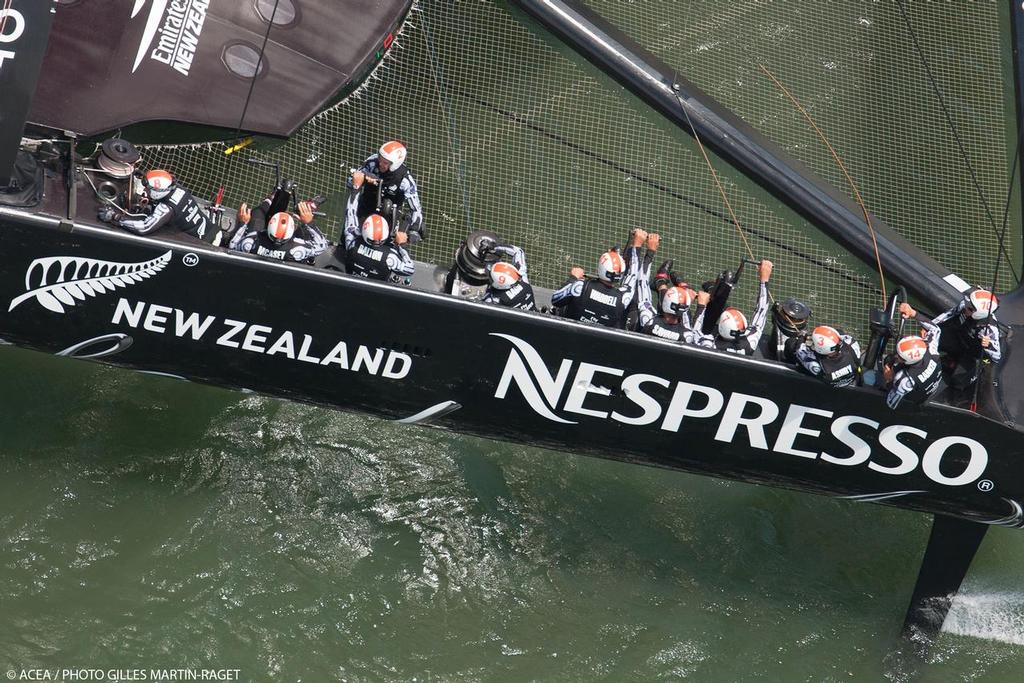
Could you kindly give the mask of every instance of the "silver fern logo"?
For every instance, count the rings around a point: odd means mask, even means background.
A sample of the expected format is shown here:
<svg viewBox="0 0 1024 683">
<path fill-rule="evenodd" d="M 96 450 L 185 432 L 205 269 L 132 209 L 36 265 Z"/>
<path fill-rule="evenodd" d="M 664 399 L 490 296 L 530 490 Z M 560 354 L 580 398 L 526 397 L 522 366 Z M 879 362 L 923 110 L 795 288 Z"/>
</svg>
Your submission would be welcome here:
<svg viewBox="0 0 1024 683">
<path fill-rule="evenodd" d="M 63 256 L 35 259 L 27 270 L 25 284 L 27 292 L 11 300 L 9 312 L 28 299 L 35 298 L 42 307 L 57 313 L 63 313 L 66 307 L 73 307 L 80 301 L 140 282 L 161 271 L 171 261 L 172 253 L 170 249 L 162 255 L 149 261 L 135 263 L 119 263 L 81 257 Z"/>
</svg>

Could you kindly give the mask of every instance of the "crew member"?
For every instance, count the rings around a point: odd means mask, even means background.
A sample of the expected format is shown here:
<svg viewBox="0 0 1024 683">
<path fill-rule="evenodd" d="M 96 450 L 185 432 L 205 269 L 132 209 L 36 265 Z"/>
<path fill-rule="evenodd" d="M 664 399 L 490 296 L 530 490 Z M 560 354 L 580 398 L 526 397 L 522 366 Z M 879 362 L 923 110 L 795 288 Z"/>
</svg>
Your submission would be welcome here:
<svg viewBox="0 0 1024 683">
<path fill-rule="evenodd" d="M 313 212 L 315 205 L 309 202 L 298 202 L 299 223 L 288 211 L 277 212 L 266 221 L 265 216 L 270 207 L 271 198 L 267 198 L 256 210 L 261 220 L 253 221 L 253 213 L 244 202 L 238 212 L 240 223 L 229 244 L 229 249 L 276 259 L 310 264 L 330 246 L 322 231 L 315 225 Z"/>
<path fill-rule="evenodd" d="M 344 233 L 346 256 L 346 273 L 377 280 L 399 282 L 412 276 L 415 270 L 415 263 L 404 247 L 408 239 L 406 232 L 396 232 L 393 238 L 387 220 L 377 214 L 370 214 L 363 223 L 361 229 L 354 229 L 347 226 Z"/>
<path fill-rule="evenodd" d="M 702 322 L 706 306 L 711 297 L 707 292 L 696 293 L 683 283 L 676 284 L 670 274 L 671 261 L 666 261 L 660 268 L 655 280 L 661 300 L 660 313 L 655 310 L 649 279 L 652 256 L 660 244 L 660 235 L 650 233 L 647 238 L 647 250 L 637 282 L 637 294 L 639 314 L 639 328 L 642 332 L 665 339 L 695 343 L 699 335 L 691 324 L 689 308 L 693 301 L 697 300 L 697 330 Z"/>
<path fill-rule="evenodd" d="M 919 319 L 919 323 L 924 331 L 924 337 L 916 336 L 906 336 L 897 343 L 896 359 L 887 359 L 883 367 L 883 375 L 888 392 L 885 400 L 890 408 L 895 409 L 901 405 L 917 406 L 922 404 L 938 391 L 941 385 L 941 375 L 938 351 L 942 330 L 930 321 Z M 917 312 L 908 303 L 902 303 L 899 308 L 901 315 L 912 320 L 917 317 Z"/>
<path fill-rule="evenodd" d="M 527 265 L 524 251 L 520 247 L 512 245 L 497 245 L 491 248 L 495 253 L 510 257 L 512 262 L 500 261 L 490 265 L 489 270 L 490 283 L 481 301 L 531 311 L 536 310 L 534 291 L 527 279 Z"/>
<path fill-rule="evenodd" d="M 167 170 L 151 170 L 145 174 L 143 182 L 144 191 L 147 197 L 151 212 L 147 216 L 135 218 L 118 213 L 109 207 L 100 210 L 99 218 L 140 235 L 152 234 L 167 226 L 172 226 L 179 231 L 216 246 L 221 243 L 222 233 L 188 190 L 175 182 L 172 175 Z"/>
<path fill-rule="evenodd" d="M 408 214 L 397 227 L 399 232 L 407 232 L 410 243 L 414 244 L 425 238 L 426 232 L 423 222 L 422 210 L 416 184 L 411 172 L 405 164 L 408 149 L 399 141 L 388 141 L 381 146 L 377 154 L 370 156 L 359 169 L 353 170 L 347 181 L 350 193 L 346 211 L 346 231 L 353 227 L 357 230 L 371 214 L 380 214 L 393 223 L 404 205 L 408 205 Z"/>
<path fill-rule="evenodd" d="M 627 322 L 627 310 L 635 295 L 636 285 L 640 267 L 640 260 L 636 250 L 647 240 L 648 234 L 642 230 L 635 230 L 629 248 L 629 271 L 625 259 L 615 250 L 605 252 L 598 261 L 598 279 L 586 278 L 583 269 L 577 266 L 572 268 L 570 281 L 551 295 L 554 306 L 562 307 L 564 316 L 571 319 L 624 330 Z"/>
<path fill-rule="evenodd" d="M 811 375 L 817 377 L 832 387 L 841 387 L 852 386 L 858 383 L 862 372 L 860 361 L 861 350 L 857 341 L 851 336 L 831 326 L 816 326 L 805 344 L 800 344 L 796 349 L 795 355 L 798 365 Z"/>
<path fill-rule="evenodd" d="M 749 322 L 742 312 L 735 308 L 728 307 L 718 317 L 716 334 L 701 334 L 696 342 L 698 346 L 749 356 L 755 352 L 764 330 L 769 309 L 768 284 L 773 267 L 772 261 L 763 260 L 757 265 L 760 284 L 754 312 Z M 700 330 L 699 326 L 695 329 Z"/>
<path fill-rule="evenodd" d="M 959 389 L 968 387 L 978 380 L 982 366 L 980 361 L 999 363 L 1001 359 L 1000 336 L 998 322 L 994 314 L 998 307 L 998 298 L 986 289 L 974 288 L 957 305 L 933 319 L 931 323 L 943 330 L 938 350 L 943 359 L 945 376 Z"/>
</svg>

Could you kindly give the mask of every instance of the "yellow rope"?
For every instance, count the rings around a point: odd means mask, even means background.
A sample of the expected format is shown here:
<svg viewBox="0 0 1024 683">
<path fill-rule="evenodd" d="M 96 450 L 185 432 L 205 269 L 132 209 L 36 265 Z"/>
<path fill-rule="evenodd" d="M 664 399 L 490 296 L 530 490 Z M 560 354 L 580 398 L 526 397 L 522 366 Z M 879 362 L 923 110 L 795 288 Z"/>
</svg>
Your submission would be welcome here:
<svg viewBox="0 0 1024 683">
<path fill-rule="evenodd" d="M 792 102 L 812 127 L 827 147 L 849 184 L 861 209 L 872 240 L 880 281 L 882 296 L 882 308 L 886 307 L 888 299 L 886 291 L 885 278 L 878 247 L 876 235 L 871 222 L 870 215 L 864 203 L 857 187 L 838 154 L 819 127 L 815 123 L 808 113 L 788 90 L 763 64 L 758 64 L 760 68 L 773 82 Z"/>
</svg>

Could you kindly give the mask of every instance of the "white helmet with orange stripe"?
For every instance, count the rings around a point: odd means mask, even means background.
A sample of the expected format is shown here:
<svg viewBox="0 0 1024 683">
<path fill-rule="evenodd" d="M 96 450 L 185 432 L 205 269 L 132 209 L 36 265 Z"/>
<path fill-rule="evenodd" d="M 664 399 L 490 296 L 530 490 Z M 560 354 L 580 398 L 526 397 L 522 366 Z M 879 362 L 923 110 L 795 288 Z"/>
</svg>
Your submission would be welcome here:
<svg viewBox="0 0 1024 683">
<path fill-rule="evenodd" d="M 843 343 L 841 336 L 837 330 L 830 326 L 816 326 L 811 334 L 812 347 L 815 353 L 822 356 L 830 356 L 840 351 Z"/>
<path fill-rule="evenodd" d="M 695 294 L 693 290 L 683 286 L 674 286 L 669 288 L 662 294 L 661 307 L 664 313 L 678 316 L 690 306 L 695 296 Z"/>
<path fill-rule="evenodd" d="M 907 365 L 914 365 L 923 359 L 928 350 L 928 345 L 925 340 L 918 336 L 908 336 L 901 339 L 897 344 L 896 348 L 898 357 Z"/>
<path fill-rule="evenodd" d="M 273 241 L 279 244 L 286 242 L 292 238 L 295 232 L 295 219 L 289 212 L 278 212 L 271 217 L 267 224 L 267 233 Z"/>
<path fill-rule="evenodd" d="M 400 142 L 392 140 L 384 143 L 380 148 L 378 153 L 380 159 L 386 160 L 390 165 L 389 170 L 395 170 L 402 166 L 407 156 L 407 148 Z"/>
<path fill-rule="evenodd" d="M 598 275 L 599 279 L 610 283 L 614 283 L 622 278 L 625 268 L 625 262 L 621 255 L 616 251 L 607 251 L 600 257 L 598 265 Z"/>
<path fill-rule="evenodd" d="M 968 308 L 972 310 L 971 314 L 971 318 L 975 320 L 983 320 L 989 318 L 997 309 L 999 304 L 996 296 L 990 291 L 983 289 L 976 289 L 969 294 L 967 298 Z"/>
<path fill-rule="evenodd" d="M 739 309 L 729 307 L 725 309 L 718 319 L 717 328 L 719 336 L 726 340 L 737 338 L 742 336 L 746 330 L 747 326 L 747 321 L 745 316 Z"/>
<path fill-rule="evenodd" d="M 167 170 L 151 170 L 145 174 L 145 185 L 148 193 L 151 199 L 157 201 L 161 200 L 170 194 L 173 188 L 174 180 L 172 175 Z"/>
<path fill-rule="evenodd" d="M 362 225 L 361 232 L 364 241 L 373 245 L 380 245 L 390 236 L 390 228 L 388 222 L 381 216 L 377 214 L 372 214 L 365 219 Z"/>
<path fill-rule="evenodd" d="M 512 264 L 504 261 L 500 261 L 490 266 L 490 276 L 491 286 L 498 290 L 507 290 L 517 283 L 521 277 L 519 270 Z"/>
</svg>

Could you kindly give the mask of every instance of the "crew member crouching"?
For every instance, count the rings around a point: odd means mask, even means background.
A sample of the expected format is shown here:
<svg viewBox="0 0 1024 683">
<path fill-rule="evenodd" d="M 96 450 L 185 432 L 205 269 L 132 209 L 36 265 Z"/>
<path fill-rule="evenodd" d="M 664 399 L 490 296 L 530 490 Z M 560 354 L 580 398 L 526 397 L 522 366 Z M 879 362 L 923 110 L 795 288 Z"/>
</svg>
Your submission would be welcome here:
<svg viewBox="0 0 1024 683">
<path fill-rule="evenodd" d="M 512 245 L 496 245 L 491 249 L 496 253 L 510 257 L 513 262 L 499 261 L 489 267 L 490 283 L 481 301 L 524 310 L 536 311 L 536 307 L 533 289 L 527 279 L 527 266 L 525 254 L 520 247 Z"/>
<path fill-rule="evenodd" d="M 696 341 L 699 346 L 742 355 L 754 355 L 764 330 L 769 309 L 768 284 L 773 268 L 772 261 L 762 260 L 758 265 L 758 272 L 760 280 L 759 290 L 754 312 L 749 322 L 742 312 L 735 308 L 726 308 L 721 314 L 717 322 L 717 335 L 701 334 Z M 697 325 L 696 330 L 702 329 Z"/>
<path fill-rule="evenodd" d="M 145 174 L 143 184 L 151 212 L 147 216 L 131 217 L 119 213 L 109 207 L 101 209 L 98 216 L 102 221 L 111 223 L 140 235 L 152 234 L 167 226 L 172 226 L 177 230 L 197 239 L 218 246 L 222 237 L 222 233 L 188 190 L 175 182 L 173 176 L 165 170 L 152 170 Z"/>
<path fill-rule="evenodd" d="M 586 278 L 583 269 L 577 266 L 571 269 L 571 281 L 552 294 L 552 304 L 562 308 L 564 317 L 576 320 L 624 330 L 627 322 L 627 310 L 634 297 L 640 265 L 637 249 L 647 238 L 647 232 L 637 229 L 633 234 L 629 257 L 629 269 L 627 273 L 626 260 L 615 250 L 605 252 L 598 261 L 598 279 Z"/>
<path fill-rule="evenodd" d="M 344 234 L 346 254 L 346 273 L 376 280 L 398 282 L 411 277 L 415 271 L 415 263 L 403 246 L 407 243 L 408 237 L 405 232 L 397 232 L 392 240 L 390 227 L 384 218 L 376 214 L 372 214 L 363 221 L 361 229 L 347 225 Z"/>
<path fill-rule="evenodd" d="M 329 242 L 313 221 L 313 206 L 307 202 L 298 203 L 299 225 L 291 214 L 284 211 L 276 213 L 266 221 L 265 215 L 272 201 L 269 197 L 256 210 L 261 220 L 253 221 L 253 212 L 243 203 L 238 212 L 240 224 L 229 243 L 229 249 L 281 260 L 312 264 L 317 256 L 327 249 Z"/>
<path fill-rule="evenodd" d="M 797 347 L 795 354 L 797 362 L 805 371 L 833 387 L 844 387 L 858 384 L 862 373 L 860 362 L 861 349 L 857 341 L 851 336 L 831 326 L 817 326 L 812 332 L 807 344 L 802 344 Z"/>
<path fill-rule="evenodd" d="M 981 371 L 981 360 L 996 363 L 1002 361 L 999 326 L 994 314 L 999 305 L 997 297 L 988 290 L 977 288 L 970 291 L 966 297 L 955 306 L 933 319 L 931 323 L 943 330 L 938 350 L 943 360 L 943 370 L 948 382 L 957 389 L 963 389 L 971 386 L 977 381 Z"/>
<path fill-rule="evenodd" d="M 927 320 L 920 319 L 919 322 L 925 333 L 924 337 L 914 336 L 906 336 L 897 343 L 896 359 L 888 359 L 883 368 L 883 375 L 888 392 L 885 400 L 890 408 L 895 409 L 901 405 L 917 406 L 924 403 L 940 389 L 942 375 L 939 362 L 938 351 L 942 330 Z M 902 303 L 899 309 L 901 314 L 910 319 L 917 318 L 917 312 L 908 303 Z"/>
</svg>

